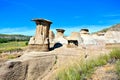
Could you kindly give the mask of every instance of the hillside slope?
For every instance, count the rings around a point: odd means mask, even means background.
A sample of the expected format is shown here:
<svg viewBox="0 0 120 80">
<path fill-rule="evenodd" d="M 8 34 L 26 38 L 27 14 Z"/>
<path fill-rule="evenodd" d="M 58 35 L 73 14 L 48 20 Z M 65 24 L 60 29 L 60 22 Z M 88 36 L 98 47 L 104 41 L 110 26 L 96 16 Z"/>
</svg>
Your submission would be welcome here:
<svg viewBox="0 0 120 80">
<path fill-rule="evenodd" d="M 120 31 L 120 23 L 115 25 L 114 25 L 108 28 L 103 29 L 97 32 L 94 33 L 106 33 L 108 30 L 113 31 Z"/>
</svg>

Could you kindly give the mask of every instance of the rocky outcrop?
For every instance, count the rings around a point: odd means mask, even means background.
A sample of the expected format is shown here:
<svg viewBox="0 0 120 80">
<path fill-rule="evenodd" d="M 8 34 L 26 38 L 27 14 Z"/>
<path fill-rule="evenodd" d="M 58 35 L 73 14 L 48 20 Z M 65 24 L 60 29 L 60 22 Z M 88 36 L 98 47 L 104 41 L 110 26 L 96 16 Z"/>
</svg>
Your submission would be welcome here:
<svg viewBox="0 0 120 80">
<path fill-rule="evenodd" d="M 53 31 L 49 30 L 49 39 L 50 43 L 54 43 L 54 41 L 55 35 Z"/>
<path fill-rule="evenodd" d="M 49 21 L 44 19 L 33 19 L 33 21 L 35 21 L 37 26 L 36 27 L 36 32 L 35 36 L 30 39 L 29 43 L 29 47 L 28 48 L 30 52 L 31 50 L 34 51 L 49 51 L 49 31 L 50 25 L 53 23 Z"/>
<path fill-rule="evenodd" d="M 120 43 L 120 31 L 114 31 L 108 30 L 110 31 L 107 31 L 105 35 L 106 41 L 106 43 Z"/>
<path fill-rule="evenodd" d="M 93 44 L 93 45 L 97 44 L 96 38 L 95 40 L 91 35 L 81 35 L 81 36 L 83 40 L 83 44 L 87 44 L 85 45 L 89 44 Z"/>
<path fill-rule="evenodd" d="M 67 36 L 68 43 L 68 47 L 75 47 L 80 45 L 83 41 L 81 37 L 79 32 L 72 32 L 70 36 L 68 38 Z"/>
<path fill-rule="evenodd" d="M 115 43 L 120 43 L 120 34 L 119 36 L 120 32 L 120 24 L 116 24 L 118 25 L 115 25 L 109 28 L 104 29 L 96 33 L 98 35 L 93 37 L 95 38 L 103 41 L 107 44 L 111 43 L 109 44 L 115 44 L 113 43 L 117 44 Z"/>
<path fill-rule="evenodd" d="M 89 30 L 87 29 L 81 29 L 80 32 L 80 34 L 83 40 L 83 44 L 87 45 L 91 44 L 89 45 L 93 44 L 91 45 L 96 44 L 97 44 L 97 41 L 89 34 Z"/>
<path fill-rule="evenodd" d="M 45 54 L 45 56 L 43 52 L 43 55 L 39 53 L 27 53 L 29 54 L 25 54 L 21 57 L 20 58 L 8 61 L 3 64 L 3 62 L 0 66 L 0 80 L 40 80 L 45 76 L 47 72 L 49 72 L 53 65 L 54 65 L 55 57 L 54 55 L 48 56 L 50 55 Z"/>
</svg>

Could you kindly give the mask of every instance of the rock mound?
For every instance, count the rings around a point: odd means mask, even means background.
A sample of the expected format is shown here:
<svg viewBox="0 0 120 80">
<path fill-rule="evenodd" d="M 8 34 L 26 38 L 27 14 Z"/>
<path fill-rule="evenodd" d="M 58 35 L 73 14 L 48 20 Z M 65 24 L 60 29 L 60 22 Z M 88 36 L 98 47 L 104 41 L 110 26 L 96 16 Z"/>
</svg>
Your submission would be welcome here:
<svg viewBox="0 0 120 80">
<path fill-rule="evenodd" d="M 23 56 L 17 59 L 8 61 L 3 64 L 0 65 L 0 80 L 41 80 L 41 78 L 43 78 L 48 71 L 49 73 L 49 71 L 53 65 L 54 63 L 54 58 L 55 60 L 54 56 L 51 55 L 51 56 L 42 55 L 40 56 L 41 53 L 33 54 L 29 53 L 29 55 L 24 54 Z"/>
</svg>

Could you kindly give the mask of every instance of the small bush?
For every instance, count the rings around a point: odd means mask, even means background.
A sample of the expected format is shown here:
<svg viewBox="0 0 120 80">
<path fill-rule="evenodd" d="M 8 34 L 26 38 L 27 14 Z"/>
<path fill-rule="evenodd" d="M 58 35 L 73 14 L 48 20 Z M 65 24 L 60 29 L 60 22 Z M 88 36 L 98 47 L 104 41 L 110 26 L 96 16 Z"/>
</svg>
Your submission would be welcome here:
<svg viewBox="0 0 120 80">
<path fill-rule="evenodd" d="M 28 41 L 26 41 L 25 45 L 27 46 L 28 45 Z"/>
</svg>

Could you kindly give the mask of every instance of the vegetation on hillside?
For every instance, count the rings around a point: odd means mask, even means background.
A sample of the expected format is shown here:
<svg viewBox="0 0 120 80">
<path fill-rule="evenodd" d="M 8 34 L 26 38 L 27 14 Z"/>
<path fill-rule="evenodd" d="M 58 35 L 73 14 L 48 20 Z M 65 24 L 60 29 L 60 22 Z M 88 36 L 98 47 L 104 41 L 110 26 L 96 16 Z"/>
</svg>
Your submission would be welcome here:
<svg viewBox="0 0 120 80">
<path fill-rule="evenodd" d="M 96 59 L 93 59 L 86 62 L 86 60 L 82 60 L 76 64 L 73 65 L 67 68 L 61 70 L 58 74 L 56 79 L 59 80 L 85 80 L 89 77 L 91 76 L 94 71 L 96 67 L 101 66 L 107 64 L 110 60 L 110 62 L 120 60 L 120 49 L 116 49 L 114 50 L 108 55 L 102 55 Z M 119 66 L 120 62 L 120 61 L 116 63 L 116 70 L 117 68 L 116 72 L 119 76 L 120 74 L 120 64 Z"/>
<path fill-rule="evenodd" d="M 5 43 L 11 41 L 28 41 L 29 40 L 31 36 L 19 35 L 12 35 L 4 34 L 0 34 L 0 43 Z"/>
</svg>

